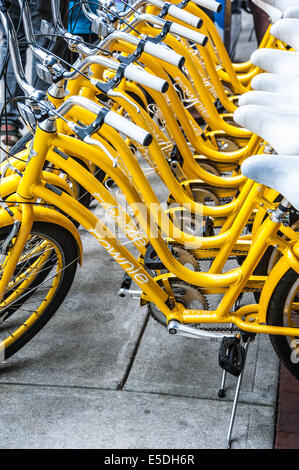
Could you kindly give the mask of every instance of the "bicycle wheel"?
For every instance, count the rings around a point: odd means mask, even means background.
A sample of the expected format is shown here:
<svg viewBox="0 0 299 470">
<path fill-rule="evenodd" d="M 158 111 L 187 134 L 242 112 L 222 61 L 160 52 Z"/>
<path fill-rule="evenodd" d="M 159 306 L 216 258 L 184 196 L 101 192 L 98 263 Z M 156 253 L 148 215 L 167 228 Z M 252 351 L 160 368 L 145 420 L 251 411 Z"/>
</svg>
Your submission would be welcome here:
<svg viewBox="0 0 299 470">
<path fill-rule="evenodd" d="M 267 324 L 277 326 L 299 327 L 299 276 L 294 270 L 289 269 L 278 283 L 273 293 L 268 307 L 267 316 Z M 276 335 L 270 335 L 271 342 L 279 358 L 290 372 L 294 376 L 299 380 L 299 338 L 295 337 Z"/>
<path fill-rule="evenodd" d="M 14 273 L 0 305 L 0 355 L 3 360 L 7 359 L 15 353 L 34 337 L 51 318 L 64 300 L 72 284 L 77 267 L 78 253 L 76 242 L 73 236 L 65 229 L 55 224 L 43 222 L 35 222 L 33 226 Z M 11 230 L 11 226 L 0 228 L 0 245 Z M 0 276 L 5 259 L 3 255 L 0 265 Z"/>
</svg>

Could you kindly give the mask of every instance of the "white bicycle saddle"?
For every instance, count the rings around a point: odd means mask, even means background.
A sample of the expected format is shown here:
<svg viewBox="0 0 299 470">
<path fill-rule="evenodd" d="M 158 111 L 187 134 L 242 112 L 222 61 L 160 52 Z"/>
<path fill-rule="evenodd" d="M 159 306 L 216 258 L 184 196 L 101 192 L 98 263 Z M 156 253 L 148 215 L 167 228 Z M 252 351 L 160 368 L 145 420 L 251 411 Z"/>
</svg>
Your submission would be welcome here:
<svg viewBox="0 0 299 470">
<path fill-rule="evenodd" d="M 265 91 L 249 91 L 240 96 L 238 102 L 239 106 L 250 105 L 250 104 L 268 107 L 272 107 L 277 110 L 287 110 L 294 111 L 299 113 L 299 98 L 292 98 L 280 95 L 279 94 Z"/>
<path fill-rule="evenodd" d="M 299 135 L 298 131 L 299 127 L 299 113 L 295 112 L 280 110 L 258 105 L 246 105 L 238 108 L 234 113 L 234 118 L 235 122 L 259 136 L 269 144 L 278 154 L 299 155 Z"/>
<path fill-rule="evenodd" d="M 271 26 L 270 31 L 271 35 L 284 42 L 293 48 L 297 51 L 299 50 L 299 19 L 289 18 L 284 18 L 277 21 Z"/>
<path fill-rule="evenodd" d="M 276 8 L 269 3 L 263 0 L 252 0 L 254 4 L 258 6 L 261 9 L 269 16 L 271 23 L 273 23 L 282 17 L 282 13 L 280 9 Z"/>
<path fill-rule="evenodd" d="M 293 6 L 288 8 L 284 11 L 283 16 L 285 18 L 295 18 L 299 19 L 299 6 Z"/>
<path fill-rule="evenodd" d="M 263 70 L 268 72 L 291 76 L 299 76 L 299 52 L 291 51 L 286 51 L 275 49 L 262 48 L 255 51 L 251 54 L 250 61 L 252 63 Z"/>
<path fill-rule="evenodd" d="M 241 166 L 241 171 L 246 177 L 275 190 L 285 197 L 298 211 L 299 209 L 299 187 L 298 183 L 299 175 L 299 156 L 269 155 L 256 155 L 246 159 Z"/>
<path fill-rule="evenodd" d="M 272 23 L 273 23 L 284 16 L 286 11 L 293 7 L 299 7 L 299 3 L 298 0 L 253 0 L 253 3 L 263 10 L 269 17 Z"/>
<path fill-rule="evenodd" d="M 254 77 L 251 82 L 251 86 L 254 90 L 258 91 L 262 91 L 276 93 L 281 96 L 295 98 L 299 97 L 299 78 L 286 76 L 277 74 L 263 73 Z"/>
<path fill-rule="evenodd" d="M 281 11 L 282 13 L 287 9 L 294 6 L 299 6 L 299 1 L 297 0 L 261 0 L 264 2 Z"/>
</svg>

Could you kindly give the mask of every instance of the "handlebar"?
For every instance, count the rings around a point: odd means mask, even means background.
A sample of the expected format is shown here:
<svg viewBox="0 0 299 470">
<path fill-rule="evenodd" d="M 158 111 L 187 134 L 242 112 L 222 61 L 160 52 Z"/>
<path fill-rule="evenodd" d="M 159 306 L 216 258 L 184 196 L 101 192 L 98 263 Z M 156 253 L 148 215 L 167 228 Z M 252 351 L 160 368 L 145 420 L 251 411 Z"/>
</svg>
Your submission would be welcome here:
<svg viewBox="0 0 299 470">
<path fill-rule="evenodd" d="M 177 5 L 170 4 L 170 5 L 167 10 L 168 15 L 173 17 L 190 25 L 191 26 L 199 29 L 202 25 L 202 19 L 176 6 Z"/>
<path fill-rule="evenodd" d="M 187 27 L 178 24 L 170 21 L 171 25 L 169 31 L 171 33 L 176 34 L 185 38 L 188 40 L 196 42 L 204 46 L 208 42 L 208 37 L 202 34 Z M 145 22 L 149 22 L 153 24 L 162 28 L 165 24 L 167 22 L 163 19 L 147 13 L 139 15 L 131 21 L 130 26 L 135 27 L 140 23 Z M 123 30 L 128 33 L 129 26 Z"/>
<path fill-rule="evenodd" d="M 184 22 L 193 27 L 198 28 L 202 27 L 202 19 L 182 9 L 171 3 L 160 0 L 141 0 L 132 6 L 132 9 L 129 9 L 129 12 L 117 12 L 117 16 L 122 19 L 131 15 L 134 7 L 135 10 L 145 5 L 149 5 L 150 4 L 156 6 L 161 9 L 161 13 L 164 17 L 167 13 L 168 14 L 173 17 Z M 96 21 L 98 16 L 91 12 L 84 0 L 80 0 L 81 7 L 83 12 L 90 21 Z"/>
<path fill-rule="evenodd" d="M 187 39 L 188 40 L 195 42 L 203 46 L 205 46 L 208 40 L 208 37 L 202 34 L 190 29 L 178 24 L 174 23 L 171 24 L 170 31 L 171 33 L 176 34 Z"/>
<path fill-rule="evenodd" d="M 127 64 L 124 68 L 123 76 L 128 79 L 132 80 L 142 85 L 146 86 L 155 90 L 163 93 L 167 91 L 169 85 L 167 81 L 149 73 L 139 66 L 132 64 Z M 96 64 L 101 65 L 106 68 L 117 72 L 123 64 L 113 59 L 108 58 L 103 56 L 88 56 L 82 61 L 78 67 L 76 67 L 78 71 L 75 70 L 64 74 L 64 78 L 70 80 L 76 79 L 79 75 L 79 71 L 82 72 L 91 65 L 95 65 Z"/>
<path fill-rule="evenodd" d="M 160 78 L 147 72 L 141 67 L 133 64 L 130 64 L 125 68 L 124 75 L 126 78 L 136 82 L 159 92 L 164 93 L 168 90 L 169 85 L 167 81 Z"/>
<path fill-rule="evenodd" d="M 131 139 L 143 146 L 148 146 L 152 141 L 152 137 L 150 133 L 113 111 L 107 109 L 82 96 L 71 96 L 57 109 L 57 113 L 63 116 L 69 112 L 72 107 L 77 106 L 81 107 L 97 115 L 104 112 L 103 122 L 112 127 L 119 132 L 124 134 Z"/>
<path fill-rule="evenodd" d="M 201 7 L 208 9 L 214 12 L 218 13 L 222 11 L 222 4 L 214 0 L 193 0 L 191 1 Z"/>
<path fill-rule="evenodd" d="M 118 12 L 119 17 L 123 19 L 131 16 L 133 10 L 137 10 L 142 7 L 146 5 L 153 5 L 159 8 L 175 18 L 187 23 L 191 26 L 198 28 L 202 25 L 202 19 L 188 12 L 183 10 L 175 5 L 161 0 L 139 0 L 133 4 L 131 9 L 129 6 L 129 10 L 124 12 Z M 82 6 L 84 1 L 85 0 L 80 0 Z M 204 0 L 202 1 L 208 1 Z M 213 2 L 213 0 L 210 1 Z"/>
<path fill-rule="evenodd" d="M 144 52 L 148 53 L 153 56 L 165 61 L 175 66 L 180 67 L 183 65 L 185 60 L 184 57 L 178 54 L 166 46 L 163 46 L 159 44 L 155 44 L 147 40 L 144 46 Z M 138 45 L 140 42 L 142 40 L 134 36 L 125 32 L 119 31 L 115 31 L 102 41 L 99 45 L 102 49 L 108 49 L 109 45 L 113 42 L 117 40 L 123 40 L 133 45 Z"/>
</svg>

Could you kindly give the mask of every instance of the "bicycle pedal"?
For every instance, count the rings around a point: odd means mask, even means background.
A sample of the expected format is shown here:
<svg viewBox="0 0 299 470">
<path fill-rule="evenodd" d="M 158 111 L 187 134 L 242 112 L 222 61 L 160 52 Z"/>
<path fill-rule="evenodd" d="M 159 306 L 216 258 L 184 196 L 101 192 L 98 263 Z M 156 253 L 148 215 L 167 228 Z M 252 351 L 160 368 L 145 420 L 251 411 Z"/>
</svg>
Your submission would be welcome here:
<svg viewBox="0 0 299 470">
<path fill-rule="evenodd" d="M 123 297 L 127 296 L 131 286 L 132 282 L 132 278 L 126 273 L 125 272 L 120 288 L 118 292 L 119 297 Z"/>
<path fill-rule="evenodd" d="M 223 337 L 219 349 L 219 364 L 221 368 L 222 368 L 234 376 L 238 377 L 242 371 L 244 367 L 245 361 L 245 351 L 244 347 L 240 343 L 240 339 L 236 337 Z"/>
<path fill-rule="evenodd" d="M 137 290 L 131 290 L 132 278 L 126 273 L 125 273 L 121 286 L 118 292 L 118 295 L 123 298 L 125 297 L 133 299 L 140 299 L 141 291 Z"/>
</svg>

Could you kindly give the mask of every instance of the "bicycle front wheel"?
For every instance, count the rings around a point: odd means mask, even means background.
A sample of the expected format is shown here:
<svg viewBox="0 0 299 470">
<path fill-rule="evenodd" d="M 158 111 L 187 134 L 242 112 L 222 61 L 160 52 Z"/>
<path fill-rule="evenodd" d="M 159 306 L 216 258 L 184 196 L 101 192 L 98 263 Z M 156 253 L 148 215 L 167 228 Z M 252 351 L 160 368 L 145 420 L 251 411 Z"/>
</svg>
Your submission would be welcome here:
<svg viewBox="0 0 299 470">
<path fill-rule="evenodd" d="M 277 285 L 270 300 L 267 313 L 267 324 L 275 326 L 295 327 L 299 329 L 299 276 L 294 270 L 289 269 L 280 280 Z M 271 342 L 278 356 L 282 362 L 291 373 L 295 377 L 299 380 L 299 338 L 292 336 L 270 335 Z"/>
<path fill-rule="evenodd" d="M 7 359 L 15 353 L 33 338 L 50 319 L 64 300 L 72 284 L 78 263 L 78 252 L 76 242 L 72 234 L 62 227 L 55 224 L 43 222 L 34 222 L 32 229 L 10 282 L 0 305 L 0 356 L 2 360 Z M 0 227 L 0 246 L 5 239 L 12 227 Z M 0 261 L 0 277 L 5 261 L 4 255 Z"/>
</svg>

